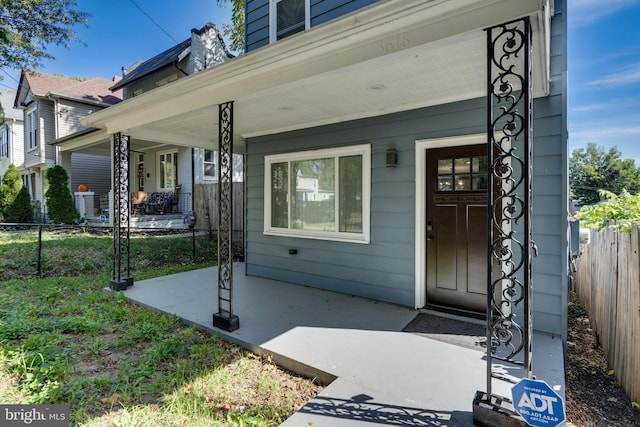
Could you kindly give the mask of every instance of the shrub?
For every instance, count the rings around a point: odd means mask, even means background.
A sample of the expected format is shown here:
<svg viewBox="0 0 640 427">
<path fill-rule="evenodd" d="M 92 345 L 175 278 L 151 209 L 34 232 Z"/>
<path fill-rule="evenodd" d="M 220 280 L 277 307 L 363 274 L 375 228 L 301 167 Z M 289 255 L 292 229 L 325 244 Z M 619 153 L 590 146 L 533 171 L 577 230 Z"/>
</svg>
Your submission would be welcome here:
<svg viewBox="0 0 640 427">
<path fill-rule="evenodd" d="M 74 222 L 78 217 L 78 213 L 75 207 L 74 201 L 69 188 L 69 182 L 67 173 L 63 167 L 56 165 L 46 171 L 45 175 L 49 183 L 49 187 L 45 193 L 46 203 L 49 217 L 54 223 L 65 224 Z"/>
<path fill-rule="evenodd" d="M 5 209 L 5 218 L 7 222 L 25 223 L 29 223 L 33 222 L 33 209 L 29 192 L 23 185 L 14 201 Z"/>
<path fill-rule="evenodd" d="M 607 200 L 596 204 L 582 207 L 576 215 L 581 221 L 581 225 L 588 227 L 592 227 L 599 231 L 608 226 L 622 232 L 630 233 L 633 224 L 640 224 L 640 194 L 634 196 L 624 189 L 619 196 L 609 191 L 603 190 L 599 190 L 599 195 Z"/>
<path fill-rule="evenodd" d="M 7 209 L 14 201 L 18 195 L 23 185 L 18 169 L 12 164 L 10 164 L 2 179 L 2 184 L 0 184 L 0 217 L 4 217 Z"/>
</svg>

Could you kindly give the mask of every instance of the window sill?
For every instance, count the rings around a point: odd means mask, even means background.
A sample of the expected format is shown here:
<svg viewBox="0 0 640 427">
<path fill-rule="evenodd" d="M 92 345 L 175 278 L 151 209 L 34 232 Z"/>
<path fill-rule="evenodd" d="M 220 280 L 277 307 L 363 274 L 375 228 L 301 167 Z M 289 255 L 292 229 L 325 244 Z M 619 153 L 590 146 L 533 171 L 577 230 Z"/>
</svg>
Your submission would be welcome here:
<svg viewBox="0 0 640 427">
<path fill-rule="evenodd" d="M 278 229 L 268 229 L 263 232 L 264 235 L 284 237 L 300 238 L 309 239 L 331 241 L 361 244 L 370 244 L 370 240 L 369 237 L 362 234 L 346 233 L 329 233 L 305 231 Z"/>
</svg>

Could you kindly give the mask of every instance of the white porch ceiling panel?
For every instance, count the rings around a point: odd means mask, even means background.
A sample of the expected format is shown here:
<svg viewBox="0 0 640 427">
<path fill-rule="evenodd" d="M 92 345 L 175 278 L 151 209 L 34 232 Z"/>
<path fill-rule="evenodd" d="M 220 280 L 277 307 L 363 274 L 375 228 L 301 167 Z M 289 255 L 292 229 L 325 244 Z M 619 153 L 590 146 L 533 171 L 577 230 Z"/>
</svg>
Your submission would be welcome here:
<svg viewBox="0 0 640 427">
<path fill-rule="evenodd" d="M 217 148 L 218 104 L 234 100 L 234 141 L 240 145 L 245 138 L 384 114 L 482 96 L 486 95 L 486 35 L 482 28 L 525 16 L 532 16 L 534 35 L 534 96 L 544 95 L 548 89 L 548 0 L 389 0 L 237 58 L 214 68 L 182 79 L 85 118 L 85 125 L 106 129 L 107 133 L 122 132 L 137 138 L 177 145 Z"/>
</svg>

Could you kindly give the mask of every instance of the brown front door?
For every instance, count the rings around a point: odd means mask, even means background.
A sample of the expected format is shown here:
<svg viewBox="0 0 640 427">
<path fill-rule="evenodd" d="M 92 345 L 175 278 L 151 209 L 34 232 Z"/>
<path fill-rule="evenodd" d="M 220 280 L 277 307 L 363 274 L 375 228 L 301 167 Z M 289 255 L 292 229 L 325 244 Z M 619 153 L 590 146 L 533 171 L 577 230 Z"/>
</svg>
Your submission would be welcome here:
<svg viewBox="0 0 640 427">
<path fill-rule="evenodd" d="M 427 151 L 427 287 L 427 304 L 431 305 L 481 313 L 486 312 L 487 264 L 487 167 L 486 145 L 477 145 L 432 149 Z"/>
</svg>

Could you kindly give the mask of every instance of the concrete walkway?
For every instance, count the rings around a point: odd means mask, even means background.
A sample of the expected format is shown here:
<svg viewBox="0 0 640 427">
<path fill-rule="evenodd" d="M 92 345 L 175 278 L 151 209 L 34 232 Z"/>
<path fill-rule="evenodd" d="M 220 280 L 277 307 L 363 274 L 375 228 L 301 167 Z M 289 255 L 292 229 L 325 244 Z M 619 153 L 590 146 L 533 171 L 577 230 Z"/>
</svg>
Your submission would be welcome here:
<svg viewBox="0 0 640 427">
<path fill-rule="evenodd" d="M 403 426 L 472 426 L 472 403 L 476 390 L 486 390 L 486 364 L 483 352 L 400 331 L 420 312 L 406 307 L 270 280 L 245 276 L 243 263 L 234 264 L 234 286 L 233 307 L 240 320 L 240 329 L 230 333 L 212 327 L 212 315 L 217 309 L 217 270 L 210 268 L 137 282 L 124 293 L 130 301 L 167 313 L 174 314 L 201 329 L 209 331 L 260 354 L 271 354 L 275 362 L 284 367 L 330 383 L 318 396 L 281 425 L 288 427 L 307 427 L 378 426 L 382 425 Z M 534 334 L 534 373 L 564 396 L 564 366 L 561 339 L 541 334 Z M 509 385 L 494 383 L 494 390 L 508 396 Z"/>
</svg>

